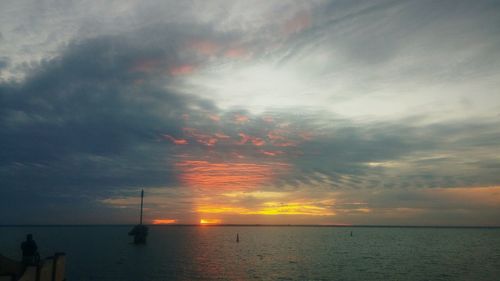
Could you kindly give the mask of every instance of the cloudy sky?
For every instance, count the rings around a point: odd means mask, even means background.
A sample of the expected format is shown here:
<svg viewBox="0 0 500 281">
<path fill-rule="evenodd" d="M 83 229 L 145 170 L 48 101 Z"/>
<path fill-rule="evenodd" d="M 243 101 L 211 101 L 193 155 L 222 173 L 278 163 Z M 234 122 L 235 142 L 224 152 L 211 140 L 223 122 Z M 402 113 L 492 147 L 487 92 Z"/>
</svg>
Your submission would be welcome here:
<svg viewBox="0 0 500 281">
<path fill-rule="evenodd" d="M 152 223 L 372 224 L 401 225 L 500 225 L 500 18 L 499 1 L 187 1 L 34 1 L 0 1 L 0 224 L 70 224 L 135 223 L 138 219 L 139 189 L 145 189 L 145 221 Z"/>
</svg>

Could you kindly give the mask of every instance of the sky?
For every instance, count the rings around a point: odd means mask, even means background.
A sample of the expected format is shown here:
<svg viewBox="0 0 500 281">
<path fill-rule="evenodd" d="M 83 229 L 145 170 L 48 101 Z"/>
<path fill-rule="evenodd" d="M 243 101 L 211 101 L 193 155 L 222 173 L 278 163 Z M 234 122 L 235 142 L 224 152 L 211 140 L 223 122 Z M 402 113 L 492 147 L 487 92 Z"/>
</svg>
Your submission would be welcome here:
<svg viewBox="0 0 500 281">
<path fill-rule="evenodd" d="M 144 222 L 158 224 L 199 224 L 472 225 L 500 226 L 500 1 L 391 1 L 381 0 L 359 1 L 129 1 L 34 1 L 0 1 L 0 224 L 126 224 L 138 222 L 140 189 L 145 189 Z"/>
</svg>

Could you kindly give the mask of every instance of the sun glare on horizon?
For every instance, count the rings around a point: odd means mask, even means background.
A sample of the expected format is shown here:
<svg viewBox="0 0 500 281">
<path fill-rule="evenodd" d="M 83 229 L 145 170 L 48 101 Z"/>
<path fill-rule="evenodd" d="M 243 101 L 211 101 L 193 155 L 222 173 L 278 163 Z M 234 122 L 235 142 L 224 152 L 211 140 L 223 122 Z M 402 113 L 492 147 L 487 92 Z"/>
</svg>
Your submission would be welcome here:
<svg viewBox="0 0 500 281">
<path fill-rule="evenodd" d="M 200 219 L 200 225 L 215 225 L 223 223 L 221 219 L 202 219 L 204 218 Z"/>
</svg>

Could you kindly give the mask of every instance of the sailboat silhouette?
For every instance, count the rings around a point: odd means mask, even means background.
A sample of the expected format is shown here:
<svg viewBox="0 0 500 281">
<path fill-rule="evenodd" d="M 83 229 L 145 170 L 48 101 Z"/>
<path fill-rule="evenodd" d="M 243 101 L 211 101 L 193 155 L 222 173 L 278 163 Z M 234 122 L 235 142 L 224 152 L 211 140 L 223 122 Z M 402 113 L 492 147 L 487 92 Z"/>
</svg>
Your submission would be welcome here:
<svg viewBox="0 0 500 281">
<path fill-rule="evenodd" d="M 128 234 L 132 236 L 134 236 L 134 244 L 144 244 L 146 243 L 146 239 L 148 232 L 148 227 L 142 224 L 143 220 L 143 206 L 144 190 L 142 190 L 141 193 L 141 201 L 140 216 L 140 220 L 139 224 L 134 226 L 130 232 Z"/>
</svg>

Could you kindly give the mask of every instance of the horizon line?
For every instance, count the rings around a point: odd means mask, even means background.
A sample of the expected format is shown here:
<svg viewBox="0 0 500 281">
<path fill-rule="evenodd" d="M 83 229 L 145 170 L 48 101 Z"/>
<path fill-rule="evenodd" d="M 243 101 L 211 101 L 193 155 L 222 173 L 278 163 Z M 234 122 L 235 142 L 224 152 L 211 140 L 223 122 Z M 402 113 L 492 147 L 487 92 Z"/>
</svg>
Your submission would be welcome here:
<svg viewBox="0 0 500 281">
<path fill-rule="evenodd" d="M 351 227 L 396 228 L 500 228 L 500 225 L 389 225 L 383 224 L 379 225 L 371 224 L 363 225 L 365 224 L 352 224 L 354 225 L 346 224 L 143 224 L 148 226 L 169 227 L 235 227 L 307 227 Z M 125 226 L 133 226 L 137 224 L 125 224 L 0 224 L 0 227 L 97 227 L 118 226 L 116 227 Z"/>
</svg>

